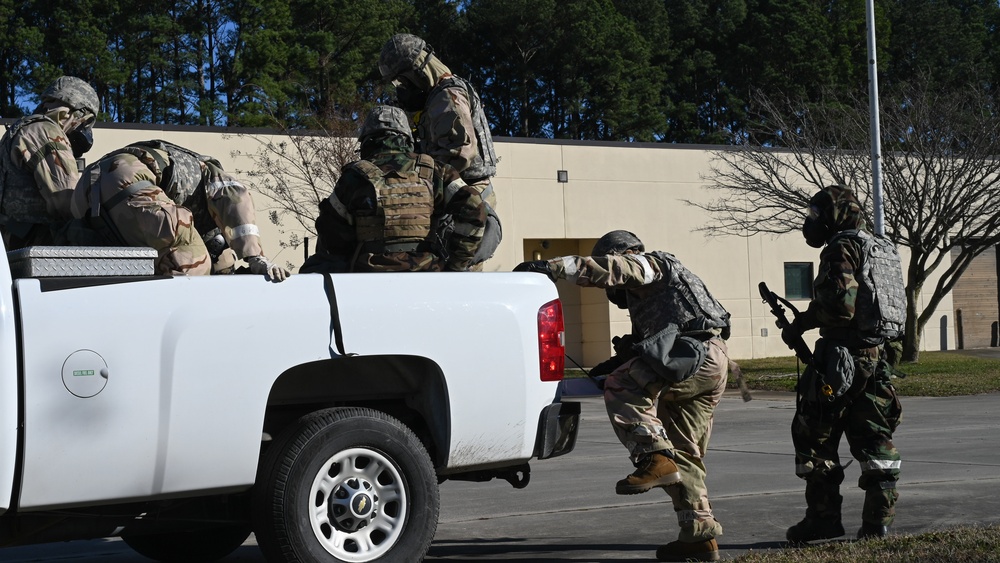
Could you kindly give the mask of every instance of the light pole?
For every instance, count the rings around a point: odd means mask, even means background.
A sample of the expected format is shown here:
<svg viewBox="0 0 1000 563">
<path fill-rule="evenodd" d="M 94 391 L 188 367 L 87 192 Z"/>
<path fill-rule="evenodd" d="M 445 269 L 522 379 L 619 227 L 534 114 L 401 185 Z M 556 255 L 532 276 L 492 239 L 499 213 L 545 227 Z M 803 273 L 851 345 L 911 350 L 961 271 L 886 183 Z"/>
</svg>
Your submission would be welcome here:
<svg viewBox="0 0 1000 563">
<path fill-rule="evenodd" d="M 876 53 L 874 0 L 866 0 L 867 41 L 870 109 L 871 152 L 872 166 L 872 183 L 874 215 L 874 226 L 875 234 L 884 235 L 884 217 L 882 193 L 880 132 Z"/>
</svg>

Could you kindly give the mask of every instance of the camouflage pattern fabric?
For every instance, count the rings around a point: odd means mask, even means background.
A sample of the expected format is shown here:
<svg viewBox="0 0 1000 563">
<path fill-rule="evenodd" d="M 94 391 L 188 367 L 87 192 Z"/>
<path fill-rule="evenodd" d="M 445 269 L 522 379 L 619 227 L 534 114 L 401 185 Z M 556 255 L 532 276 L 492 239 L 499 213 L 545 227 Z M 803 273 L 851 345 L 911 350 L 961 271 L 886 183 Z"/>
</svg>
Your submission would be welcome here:
<svg viewBox="0 0 1000 563">
<path fill-rule="evenodd" d="M 820 263 L 814 285 L 814 299 L 794 323 L 801 331 L 818 327 L 825 341 L 848 349 L 853 360 L 854 373 L 852 387 L 845 395 L 832 402 L 800 400 L 792 426 L 792 434 L 796 455 L 796 475 L 815 485 L 812 490 L 835 490 L 841 465 L 837 454 L 841 437 L 846 436 L 853 456 L 863 465 L 859 486 L 867 492 L 862 520 L 877 525 L 890 525 L 894 517 L 894 507 L 898 494 L 895 488 L 900 469 L 900 456 L 892 442 L 892 435 L 901 417 L 901 406 L 890 382 L 888 365 L 880 358 L 880 348 L 858 344 L 863 341 L 856 327 L 855 311 L 857 304 L 861 260 L 864 252 L 857 237 L 836 237 L 837 232 L 864 228 L 865 221 L 860 207 L 849 190 L 839 186 L 822 189 L 814 198 L 819 216 L 832 231 L 820 255 Z M 820 510 L 818 497 L 811 497 L 807 486 L 808 511 Z M 811 389 L 799 389 L 800 397 L 810 395 Z M 803 380 L 816 381 L 823 378 L 807 378 Z M 839 374 L 825 374 L 826 378 Z"/>
<path fill-rule="evenodd" d="M 429 93 L 429 99 L 435 99 L 438 91 L 454 88 L 456 84 L 466 92 L 469 108 L 468 112 L 473 126 L 472 133 L 476 143 L 476 155 L 462 171 L 463 177 L 470 181 L 495 176 L 499 159 L 496 154 L 488 122 L 483 112 L 481 99 L 476 91 L 468 81 L 455 75 L 450 75 L 440 81 Z M 456 109 L 464 115 L 465 111 L 459 102 Z"/>
<path fill-rule="evenodd" d="M 54 81 L 41 95 L 42 100 L 53 100 L 67 105 L 74 110 L 85 110 L 96 116 L 100 110 L 100 103 L 96 91 L 89 83 L 79 78 L 71 76 L 62 76 Z"/>
<path fill-rule="evenodd" d="M 353 260 L 355 271 L 462 271 L 468 268 L 481 241 L 486 217 L 485 206 L 477 191 L 465 185 L 457 171 L 449 166 L 437 164 L 428 188 L 433 194 L 434 214 L 448 213 L 454 218 L 455 228 L 444 241 L 428 240 L 418 245 L 416 250 L 407 252 L 361 253 Z M 320 213 L 315 225 L 318 233 L 317 254 L 325 254 L 328 259 L 312 261 L 320 271 L 338 265 L 349 264 L 358 248 L 358 239 L 355 226 L 334 209 L 328 198 L 320 203 Z M 374 203 L 371 184 L 367 178 L 348 169 L 337 182 L 334 193 L 349 214 L 371 212 Z M 370 161 L 384 171 L 393 170 L 408 171 L 414 168 L 418 155 L 402 150 L 400 146 L 388 146 L 386 150 L 375 155 Z"/>
<path fill-rule="evenodd" d="M 436 161 L 450 165 L 462 173 L 480 157 L 472 118 L 470 101 L 466 89 L 459 84 L 455 83 L 447 87 L 433 89 L 430 93 L 424 110 L 413 117 L 417 128 L 418 152 L 431 155 Z"/>
<path fill-rule="evenodd" d="M 725 340 L 713 338 L 706 342 L 706 361 L 693 376 L 681 382 L 669 382 L 660 376 L 640 358 L 631 359 L 611 373 L 605 383 L 604 400 L 614 431 L 635 462 L 642 454 L 666 450 L 672 452 L 682 478 L 681 483 L 665 488 L 671 498 L 680 528 L 679 540 L 686 542 L 702 541 L 722 535 L 722 527 L 713 514 L 705 481 L 707 472 L 704 460 L 709 445 L 715 408 L 721 400 L 727 384 L 729 360 Z"/>
<path fill-rule="evenodd" d="M 821 250 L 818 274 L 814 282 L 814 298 L 796 321 L 802 330 L 820 328 L 821 335 L 839 333 L 830 329 L 850 327 L 853 322 L 859 286 L 856 274 L 863 256 L 863 249 L 860 243 L 852 237 L 835 237 L 835 233 L 847 230 L 863 230 L 865 223 L 862 210 L 851 192 L 831 186 L 819 194 L 829 194 L 825 197 L 814 196 L 814 200 L 829 201 L 818 209 L 820 218 L 831 230 L 832 241 Z"/>
<path fill-rule="evenodd" d="M 450 270 L 459 271 L 467 270 L 472 271 L 482 271 L 485 262 L 493 256 L 499 244 L 502 235 L 499 220 L 495 215 L 496 203 L 496 196 L 489 178 L 484 178 L 478 181 L 468 183 L 465 190 L 469 192 L 468 198 L 483 203 L 484 222 L 482 227 L 466 233 L 456 233 L 452 238 L 452 246 L 449 252 L 450 258 Z M 465 223 L 469 225 L 475 225 L 466 218 Z M 471 257 L 466 251 L 475 249 Z M 457 252 L 463 253 L 456 260 Z M 454 170 L 451 166 L 443 165 L 449 169 Z M 455 224 L 461 224 L 460 220 Z"/>
<path fill-rule="evenodd" d="M 634 463 L 645 453 L 665 450 L 671 452 L 681 473 L 682 483 L 665 488 L 672 500 L 680 527 L 679 541 L 702 541 L 721 535 L 722 527 L 712 513 L 705 482 L 706 470 L 703 460 L 708 447 L 715 408 L 721 399 L 728 377 L 729 362 L 726 342 L 699 327 L 697 331 L 705 336 L 705 360 L 695 373 L 683 381 L 673 382 L 658 375 L 658 370 L 641 357 L 628 360 L 611 373 L 605 383 L 605 403 L 615 433 L 628 450 Z M 687 329 L 692 312 L 678 306 L 671 293 L 696 285 L 702 288 L 704 299 L 717 303 L 697 277 L 674 259 L 665 259 L 666 253 L 653 253 L 598 256 L 567 256 L 549 260 L 548 265 L 554 279 L 564 278 L 584 287 L 616 288 L 628 290 L 628 305 L 633 324 L 632 335 L 639 341 L 672 325 Z M 643 326 L 636 323 L 641 308 Z"/>
<path fill-rule="evenodd" d="M 130 150 L 158 154 L 158 162 L 169 162 L 169 185 L 164 185 L 163 172 L 158 170 L 159 164 L 155 158 L 143 158 L 144 162 L 161 178 L 160 185 L 174 202 L 189 209 L 194 216 L 196 229 L 205 236 L 217 228 L 240 259 L 263 254 L 258 228 L 255 222 L 255 209 L 250 192 L 244 184 L 223 169 L 218 160 L 208 156 L 199 155 L 185 148 L 165 141 L 152 140 L 135 143 L 126 148 Z M 225 265 L 218 268 L 225 271 Z"/>
<path fill-rule="evenodd" d="M 259 229 L 256 225 L 255 209 L 249 189 L 233 175 L 223 170 L 218 161 L 212 159 L 202 162 L 203 176 L 200 184 L 184 205 L 190 208 L 195 217 L 195 223 L 198 231 L 206 233 L 218 227 L 229 245 L 240 259 L 250 256 L 258 256 L 264 254 L 260 241 Z"/>
<path fill-rule="evenodd" d="M 129 153 L 107 155 L 88 169 L 73 194 L 72 209 L 77 218 L 87 217 L 91 210 L 92 197 L 96 189 L 102 203 L 106 203 L 123 189 L 140 182 L 151 183 L 112 208 L 102 206 L 100 218 L 90 218 L 97 221 L 107 219 L 125 244 L 130 246 L 155 248 L 159 254 L 156 265 L 157 273 L 171 275 L 208 275 L 211 269 L 211 259 L 200 235 L 195 228 L 192 214 L 187 208 L 177 205 L 156 184 L 157 178 L 147 165 Z"/>
<path fill-rule="evenodd" d="M 892 441 L 893 432 L 901 421 L 902 409 L 889 377 L 889 368 L 879 360 L 879 348 L 858 349 L 853 355 L 855 366 L 855 385 L 845 397 L 834 402 L 801 400 L 791 427 L 795 453 L 796 475 L 814 485 L 815 490 L 833 491 L 825 495 L 806 495 L 810 510 L 820 514 L 829 509 L 824 504 L 827 497 L 834 497 L 843 475 L 838 453 L 841 436 L 846 437 L 852 454 L 861 464 L 862 472 L 858 484 L 866 493 L 862 515 L 863 522 L 888 526 L 893 522 L 898 494 L 896 490 L 901 460 L 900 456 Z M 802 382 L 813 380 L 804 376 Z M 807 390 L 800 389 L 800 394 L 805 395 Z"/>
<path fill-rule="evenodd" d="M 706 332 L 728 325 L 728 314 L 709 292 L 699 278 L 668 253 L 653 252 L 653 253 L 600 256 L 567 256 L 547 261 L 555 279 L 565 278 L 581 286 L 629 290 L 628 306 L 633 326 L 632 333 L 641 340 L 657 333 L 671 323 L 678 325 L 682 334 L 689 332 Z"/>
<path fill-rule="evenodd" d="M 70 210 L 70 199 L 80 176 L 74 155 L 64 129 L 73 120 L 68 107 L 58 107 L 42 115 L 24 117 L 9 128 L 0 142 L 3 152 L 0 156 L 4 161 L 0 166 L 0 170 L 4 170 L 2 203 L 0 207 L 0 217 L 5 235 L 13 235 L 19 242 L 7 250 L 41 244 L 52 244 L 54 239 L 53 230 L 58 230 L 60 225 L 72 217 Z"/>
</svg>

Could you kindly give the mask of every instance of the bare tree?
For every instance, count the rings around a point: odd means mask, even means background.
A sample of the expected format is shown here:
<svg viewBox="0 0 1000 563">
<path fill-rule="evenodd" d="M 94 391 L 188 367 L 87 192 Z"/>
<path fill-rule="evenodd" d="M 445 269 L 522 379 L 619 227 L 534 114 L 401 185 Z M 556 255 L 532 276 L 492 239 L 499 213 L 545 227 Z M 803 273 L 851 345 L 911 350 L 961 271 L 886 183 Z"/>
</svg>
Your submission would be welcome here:
<svg viewBox="0 0 1000 563">
<path fill-rule="evenodd" d="M 927 80 L 883 94 L 880 115 L 883 149 L 884 232 L 893 242 L 910 249 L 906 272 L 907 319 L 904 340 L 904 360 L 918 361 L 921 333 L 943 298 L 948 294 L 976 256 L 1000 242 L 1000 160 L 995 153 L 1000 137 L 1000 118 L 995 102 L 976 86 L 942 93 L 929 88 Z M 709 203 L 691 203 L 710 212 L 714 221 L 704 228 L 711 233 L 747 236 L 762 233 L 783 233 L 800 230 L 809 198 L 820 188 L 839 182 L 851 186 L 870 212 L 872 191 L 868 99 L 861 96 L 848 96 L 840 101 L 808 105 L 785 99 L 777 101 L 758 93 L 755 98 L 760 118 L 741 147 L 714 152 L 708 187 L 719 194 Z M 925 284 L 936 271 L 940 274 L 922 311 L 917 306 Z"/>
<path fill-rule="evenodd" d="M 320 125 L 309 131 L 293 130 L 278 126 L 274 133 L 262 134 L 239 133 L 240 137 L 251 139 L 257 143 L 257 148 L 251 155 L 235 150 L 233 156 L 249 156 L 254 164 L 251 170 L 237 171 L 251 181 L 256 192 L 267 197 L 266 204 L 262 207 L 272 224 L 276 225 L 282 238 L 278 241 L 281 247 L 295 249 L 306 243 L 305 237 L 316 236 L 314 221 L 318 215 L 320 202 L 331 194 L 344 165 L 358 159 L 358 146 L 356 138 L 357 123 L 346 119 L 329 126 Z"/>
</svg>

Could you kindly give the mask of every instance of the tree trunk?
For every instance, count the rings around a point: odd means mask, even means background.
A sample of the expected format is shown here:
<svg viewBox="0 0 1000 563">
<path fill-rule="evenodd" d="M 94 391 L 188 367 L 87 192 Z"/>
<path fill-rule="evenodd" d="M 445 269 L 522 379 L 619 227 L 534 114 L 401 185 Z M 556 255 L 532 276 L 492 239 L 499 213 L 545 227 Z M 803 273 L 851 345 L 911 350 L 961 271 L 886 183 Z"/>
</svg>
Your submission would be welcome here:
<svg viewBox="0 0 1000 563">
<path fill-rule="evenodd" d="M 907 305 L 907 310 L 903 340 L 903 348 L 902 361 L 909 362 L 915 362 L 919 361 L 919 351 L 922 331 L 923 327 L 919 323 L 919 316 L 917 312 L 915 292 L 908 287 L 906 291 Z"/>
</svg>

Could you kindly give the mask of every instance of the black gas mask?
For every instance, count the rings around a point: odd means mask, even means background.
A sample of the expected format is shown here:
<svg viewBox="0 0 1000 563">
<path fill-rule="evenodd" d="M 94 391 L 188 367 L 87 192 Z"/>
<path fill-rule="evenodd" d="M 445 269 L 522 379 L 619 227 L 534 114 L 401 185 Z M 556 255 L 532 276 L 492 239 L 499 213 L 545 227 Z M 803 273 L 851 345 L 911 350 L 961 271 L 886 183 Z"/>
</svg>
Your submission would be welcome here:
<svg viewBox="0 0 1000 563">
<path fill-rule="evenodd" d="M 93 134 L 91 125 L 82 125 L 69 132 L 67 136 L 74 154 L 74 157 L 78 159 L 92 148 L 93 144 Z"/>
<path fill-rule="evenodd" d="M 608 288 L 606 290 L 606 294 L 609 301 L 614 304 L 620 309 L 627 309 L 628 307 L 627 290 L 621 289 L 614 289 Z"/>
<path fill-rule="evenodd" d="M 428 92 L 423 91 L 413 83 L 406 79 L 401 78 L 393 81 L 396 91 L 397 103 L 404 111 L 413 112 L 423 110 L 426 104 L 428 96 Z"/>
<path fill-rule="evenodd" d="M 802 232 L 805 239 L 808 245 L 815 248 L 820 248 L 824 246 L 828 240 L 830 235 L 830 228 L 823 219 L 818 208 L 814 205 L 811 205 L 808 215 L 803 223 Z"/>
</svg>

